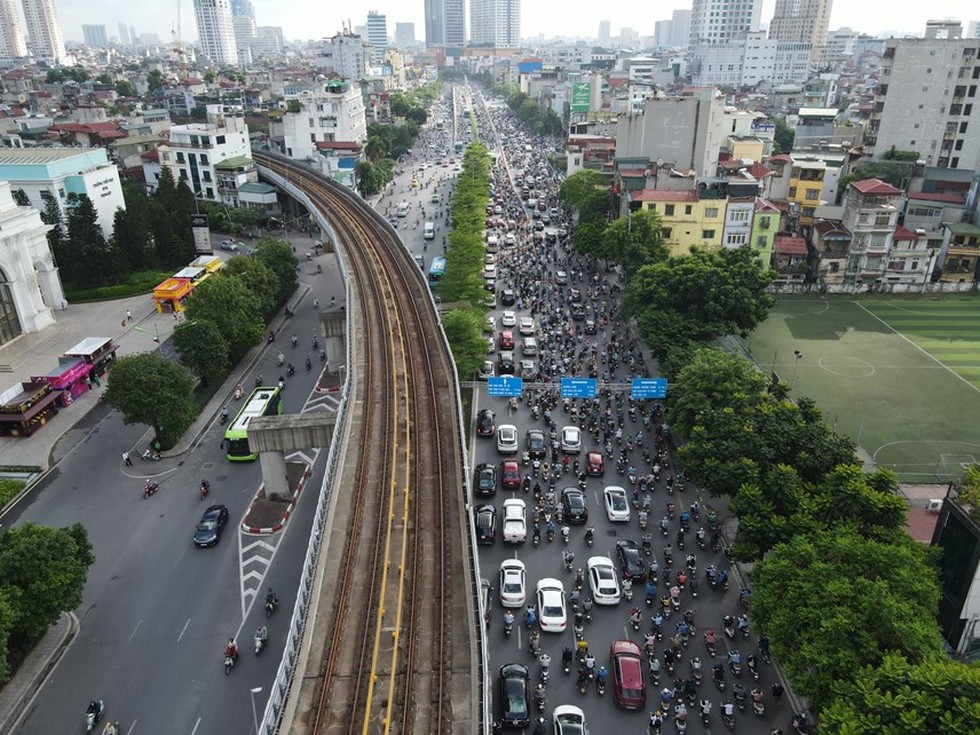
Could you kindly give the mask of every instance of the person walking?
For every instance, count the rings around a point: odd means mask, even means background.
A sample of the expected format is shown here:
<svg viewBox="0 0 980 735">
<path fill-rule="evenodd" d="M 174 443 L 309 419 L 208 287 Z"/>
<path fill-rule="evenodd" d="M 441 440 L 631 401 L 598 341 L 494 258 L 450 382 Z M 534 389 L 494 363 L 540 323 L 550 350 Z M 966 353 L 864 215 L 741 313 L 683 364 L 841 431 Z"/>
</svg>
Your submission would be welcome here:
<svg viewBox="0 0 980 735">
<path fill-rule="evenodd" d="M 131 460 L 130 455 L 128 451 L 123 451 L 122 456 L 123 460 L 126 466 L 132 466 L 133 464 Z"/>
<path fill-rule="evenodd" d="M 133 320 L 131 310 L 127 309 L 126 312 L 127 321 L 132 322 Z"/>
</svg>

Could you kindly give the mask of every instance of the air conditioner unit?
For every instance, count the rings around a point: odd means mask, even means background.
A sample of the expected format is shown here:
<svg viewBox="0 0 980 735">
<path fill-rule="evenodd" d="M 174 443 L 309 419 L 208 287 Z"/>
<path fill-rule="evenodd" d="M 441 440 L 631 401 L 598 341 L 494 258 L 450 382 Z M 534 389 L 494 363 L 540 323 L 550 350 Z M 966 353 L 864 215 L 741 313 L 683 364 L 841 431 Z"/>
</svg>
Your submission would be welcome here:
<svg viewBox="0 0 980 735">
<path fill-rule="evenodd" d="M 937 514 L 939 513 L 942 507 L 943 501 L 940 499 L 930 499 L 927 506 L 927 510 L 932 513 Z"/>
</svg>

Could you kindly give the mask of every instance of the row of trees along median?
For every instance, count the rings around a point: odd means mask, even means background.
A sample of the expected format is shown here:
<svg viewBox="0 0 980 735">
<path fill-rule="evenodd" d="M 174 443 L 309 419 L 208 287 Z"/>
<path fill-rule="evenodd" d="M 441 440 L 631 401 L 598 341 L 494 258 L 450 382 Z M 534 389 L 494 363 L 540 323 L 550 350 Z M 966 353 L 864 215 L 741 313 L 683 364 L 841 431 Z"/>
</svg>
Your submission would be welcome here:
<svg viewBox="0 0 980 735">
<path fill-rule="evenodd" d="M 171 361 L 156 351 L 120 358 L 112 370 L 105 399 L 123 414 L 125 422 L 146 424 L 154 429 L 159 446 L 164 449 L 172 447 L 191 424 L 233 366 L 253 347 L 261 342 L 268 322 L 297 289 L 296 258 L 287 242 L 270 238 L 262 238 L 251 256 L 236 256 L 230 259 L 223 270 L 198 286 L 188 298 L 185 311 L 186 322 L 175 329 L 172 339 L 180 362 Z"/>
</svg>

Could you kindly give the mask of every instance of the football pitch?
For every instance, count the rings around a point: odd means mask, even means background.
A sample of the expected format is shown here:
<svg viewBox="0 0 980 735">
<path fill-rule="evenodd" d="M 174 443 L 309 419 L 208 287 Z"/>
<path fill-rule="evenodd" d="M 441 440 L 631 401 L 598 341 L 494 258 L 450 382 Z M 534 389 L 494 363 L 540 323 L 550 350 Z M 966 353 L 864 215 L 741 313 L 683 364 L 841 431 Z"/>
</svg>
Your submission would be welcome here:
<svg viewBox="0 0 980 735">
<path fill-rule="evenodd" d="M 774 372 L 792 387 L 792 395 L 813 397 L 829 424 L 864 448 L 880 466 L 893 468 L 904 482 L 945 482 L 961 476 L 964 465 L 980 461 L 980 297 L 969 294 L 937 298 L 882 296 L 852 297 L 781 297 L 768 319 L 743 343 L 764 373 Z"/>
</svg>

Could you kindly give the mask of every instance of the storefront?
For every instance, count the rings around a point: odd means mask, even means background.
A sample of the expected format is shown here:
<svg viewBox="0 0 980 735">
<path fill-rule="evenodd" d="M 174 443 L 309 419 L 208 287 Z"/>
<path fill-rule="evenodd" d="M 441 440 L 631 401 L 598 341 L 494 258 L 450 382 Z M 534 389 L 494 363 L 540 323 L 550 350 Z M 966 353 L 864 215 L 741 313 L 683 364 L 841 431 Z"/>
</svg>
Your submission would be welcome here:
<svg viewBox="0 0 980 735">
<path fill-rule="evenodd" d="M 175 313 L 183 311 L 185 300 L 195 286 L 189 278 L 171 277 L 160 284 L 153 290 L 153 298 L 156 303 L 158 313 Z"/>
<path fill-rule="evenodd" d="M 11 396 L 0 399 L 0 436 L 10 436 L 15 437 L 30 436 L 58 413 L 57 403 L 62 391 L 56 391 L 47 383 L 26 383 L 21 384 L 19 391 L 16 387 L 7 392 Z"/>
<path fill-rule="evenodd" d="M 74 399 L 89 390 L 90 386 L 89 375 L 93 367 L 80 357 L 60 357 L 58 368 L 47 375 L 39 376 L 32 376 L 31 381 L 35 383 L 46 383 L 61 394 L 58 400 L 58 405 L 62 407 L 70 405 Z"/>
<path fill-rule="evenodd" d="M 91 366 L 90 377 L 96 378 L 106 373 L 115 361 L 117 347 L 111 338 L 91 337 L 85 339 L 64 353 L 65 358 L 80 358 L 86 363 Z"/>
</svg>

